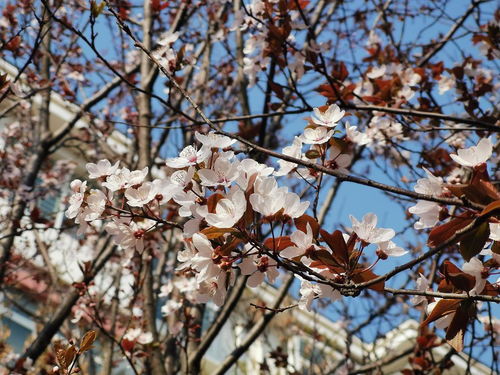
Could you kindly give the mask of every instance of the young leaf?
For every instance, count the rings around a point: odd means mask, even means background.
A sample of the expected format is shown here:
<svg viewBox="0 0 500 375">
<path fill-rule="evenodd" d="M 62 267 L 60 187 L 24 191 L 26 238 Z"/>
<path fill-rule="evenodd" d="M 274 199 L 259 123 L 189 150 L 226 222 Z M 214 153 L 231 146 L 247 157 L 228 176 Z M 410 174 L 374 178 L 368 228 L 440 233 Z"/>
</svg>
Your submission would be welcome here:
<svg viewBox="0 0 500 375">
<path fill-rule="evenodd" d="M 500 213 L 500 200 L 497 200 L 489 204 L 484 208 L 480 214 L 480 216 L 484 216 L 489 214 L 493 212 L 498 213 Z"/>
<path fill-rule="evenodd" d="M 79 352 L 80 353 L 82 353 L 89 350 L 92 346 L 92 345 L 96 338 L 96 331 L 92 330 L 86 332 L 81 341 Z"/>
<path fill-rule="evenodd" d="M 68 368 L 74 360 L 76 356 L 77 352 L 76 347 L 72 345 L 68 348 L 67 348 L 64 354 L 64 358 L 67 369 Z"/>
<path fill-rule="evenodd" d="M 460 252 L 464 260 L 468 262 L 471 258 L 475 256 L 481 252 L 485 244 L 489 237 L 490 232 L 489 225 L 486 221 L 473 231 L 461 237 L 460 242 Z"/>
<path fill-rule="evenodd" d="M 426 319 L 422 322 L 421 326 L 425 326 L 434 321 L 440 318 L 452 313 L 456 311 L 460 303 L 460 300 L 447 299 L 443 299 L 438 301 L 436 305 L 432 311 Z"/>
<path fill-rule="evenodd" d="M 356 283 L 360 283 L 370 281 L 378 277 L 378 275 L 377 275 L 370 270 L 365 270 L 365 271 L 355 274 L 352 278 L 352 280 Z M 381 281 L 376 283 L 368 287 L 368 288 L 376 291 L 383 292 L 385 285 L 385 281 L 383 280 Z"/>
<path fill-rule="evenodd" d="M 450 283 L 457 289 L 463 291 L 469 291 L 474 287 L 475 283 L 475 278 L 471 275 L 464 272 L 452 263 L 446 259 L 440 268 L 446 280 Z M 439 289 L 443 292 L 444 290 Z"/>
<path fill-rule="evenodd" d="M 307 233 L 307 224 L 309 224 L 313 233 L 313 238 L 317 238 L 319 233 L 319 225 L 317 221 L 312 217 L 306 214 L 303 214 L 303 215 L 293 220 L 297 229 L 301 230 L 302 232 Z"/>
<path fill-rule="evenodd" d="M 291 241 L 289 236 L 280 236 L 282 237 L 268 238 L 264 241 L 264 246 L 274 251 L 280 251 L 290 246 L 294 246 L 295 244 Z"/>
<path fill-rule="evenodd" d="M 467 213 L 463 213 L 463 214 L 456 218 L 451 220 L 446 223 L 434 228 L 429 235 L 428 242 L 427 242 L 430 247 L 434 247 L 438 246 L 446 241 L 451 237 L 458 231 L 462 229 L 472 222 L 471 214 Z M 455 242 L 455 243 L 459 241 L 458 237 Z"/>
<path fill-rule="evenodd" d="M 337 230 L 331 234 L 324 230 L 320 230 L 322 238 L 328 245 L 332 250 L 336 257 L 341 259 L 344 264 L 348 264 L 349 260 L 349 255 L 347 247 L 341 231 Z"/>
<path fill-rule="evenodd" d="M 223 228 L 209 227 L 202 230 L 201 233 L 205 235 L 208 239 L 215 239 L 220 237 L 227 233 L 237 233 L 238 231 L 237 229 L 233 228 Z"/>
</svg>

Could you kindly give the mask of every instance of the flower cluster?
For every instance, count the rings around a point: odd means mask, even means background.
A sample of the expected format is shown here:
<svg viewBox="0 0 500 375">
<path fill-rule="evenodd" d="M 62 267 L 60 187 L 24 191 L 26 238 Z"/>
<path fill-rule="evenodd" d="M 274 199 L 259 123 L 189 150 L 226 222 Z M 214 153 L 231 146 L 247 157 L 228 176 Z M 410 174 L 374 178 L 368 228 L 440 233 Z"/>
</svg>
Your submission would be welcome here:
<svg viewBox="0 0 500 375">
<path fill-rule="evenodd" d="M 149 179 L 149 169 L 132 170 L 104 160 L 86 165 L 93 187 L 100 184 L 100 188 L 89 189 L 87 181 L 74 180 L 71 184 L 72 191 L 66 215 L 80 224 L 80 234 L 90 225 L 102 225 L 118 246 L 130 255 L 146 251 L 152 247 L 154 233 L 175 226 L 181 226 L 185 248 L 178 256 L 178 272 L 193 282 L 183 289 L 186 296 L 196 302 L 212 301 L 219 305 L 223 304 L 229 286 L 234 282 L 237 270 L 248 277 L 247 286 L 256 287 L 266 280 L 273 284 L 280 275 L 280 270 L 299 270 L 296 274 L 302 281 L 303 308 L 309 308 L 313 299 L 319 297 L 338 299 L 341 295 L 329 282 L 347 283 L 365 277 L 376 277 L 369 270 L 373 267 L 359 262 L 359 254 L 370 244 L 377 245 L 375 261 L 407 253 L 391 241 L 395 234 L 393 230 L 376 228 L 377 219 L 374 214 L 367 214 L 361 223 L 352 217 L 352 234 L 320 232 L 317 220 L 305 213 L 311 204 L 278 182 L 277 177 L 293 173 L 303 179 L 314 180 L 317 176 L 312 169 L 298 168 L 295 163 L 280 161 L 278 170 L 248 158 L 237 158 L 234 139 L 212 132 L 204 134 L 196 132 L 195 137 L 198 143 L 185 147 L 178 156 L 167 159 L 164 177 Z M 300 159 L 317 160 L 327 167 L 347 173 L 352 156 L 342 152 L 342 140 L 334 137 L 338 123 L 345 114 L 337 105 L 315 109 L 302 135 L 295 137 L 293 145 L 284 149 L 283 153 Z M 181 306 L 177 303 L 168 303 L 163 308 L 164 315 L 169 315 Z M 307 274 L 307 268 L 320 275 L 314 282 L 301 278 Z M 353 139 L 363 136 L 347 124 L 346 133 Z M 339 256 L 336 241 L 341 241 L 345 251 Z M 303 155 L 302 150 L 303 144 L 310 145 L 309 150 Z M 268 234 L 262 234 L 262 227 L 268 227 Z M 163 295 L 168 295 L 172 290 L 165 290 Z"/>
</svg>

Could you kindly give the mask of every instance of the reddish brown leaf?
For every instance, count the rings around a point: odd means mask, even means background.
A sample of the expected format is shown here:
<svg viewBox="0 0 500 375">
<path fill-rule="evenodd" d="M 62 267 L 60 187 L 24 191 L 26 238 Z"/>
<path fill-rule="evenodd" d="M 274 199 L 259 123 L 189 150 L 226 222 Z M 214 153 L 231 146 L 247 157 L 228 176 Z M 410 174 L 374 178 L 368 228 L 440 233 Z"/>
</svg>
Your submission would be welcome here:
<svg viewBox="0 0 500 375">
<path fill-rule="evenodd" d="M 280 236 L 282 237 L 268 238 L 264 241 L 264 246 L 272 250 L 277 251 L 281 251 L 290 246 L 295 246 L 295 244 L 291 241 L 289 236 Z"/>
<path fill-rule="evenodd" d="M 76 356 L 77 352 L 76 347 L 72 345 L 68 348 L 67 348 L 64 354 L 65 361 L 66 367 L 69 367 L 72 363 Z"/>
<path fill-rule="evenodd" d="M 307 233 L 307 224 L 309 224 L 313 233 L 313 238 L 317 238 L 319 233 L 320 228 L 318 222 L 312 217 L 306 214 L 303 214 L 303 215 L 293 220 L 297 229 L 305 233 Z"/>
<path fill-rule="evenodd" d="M 79 352 L 80 353 L 82 353 L 89 350 L 94 342 L 96 338 L 96 331 L 92 330 L 91 330 L 87 332 L 86 332 L 81 341 Z"/>
<path fill-rule="evenodd" d="M 227 233 L 237 233 L 238 231 L 237 229 L 233 228 L 223 228 L 209 227 L 202 230 L 201 233 L 205 235 L 208 239 L 215 239 L 220 237 L 226 234 Z"/>
<path fill-rule="evenodd" d="M 497 200 L 489 204 L 484 208 L 480 214 L 480 216 L 482 216 L 489 215 L 494 213 L 495 214 L 499 213 L 500 215 L 500 200 Z"/>
<path fill-rule="evenodd" d="M 440 318 L 452 313 L 456 311 L 460 303 L 460 300 L 447 299 L 443 299 L 438 301 L 436 305 L 432 311 L 427 318 L 423 321 L 421 325 L 424 326 Z"/>
<path fill-rule="evenodd" d="M 490 235 L 489 224 L 486 222 L 480 225 L 473 231 L 461 237 L 460 241 L 460 245 L 459 249 L 462 256 L 467 262 L 473 257 L 480 253 L 484 247 L 484 246 Z"/>
<path fill-rule="evenodd" d="M 370 270 L 367 270 L 360 273 L 355 274 L 352 278 L 352 280 L 356 283 L 360 283 L 370 281 L 378 277 L 378 275 L 377 275 Z M 367 288 L 377 291 L 382 292 L 384 291 L 385 283 L 383 279 L 382 281 L 378 282 L 377 283 L 370 286 Z"/>
<path fill-rule="evenodd" d="M 469 291 L 474 287 L 475 283 L 475 278 L 471 275 L 464 272 L 452 263 L 447 260 L 441 265 L 441 273 L 443 273 L 447 281 L 453 285 L 453 286 L 459 290 L 465 291 Z"/>
<path fill-rule="evenodd" d="M 321 229 L 320 231 L 322 239 L 327 243 L 336 257 L 342 260 L 343 264 L 348 264 L 349 260 L 349 255 L 346 244 L 341 231 L 337 230 L 331 234 L 326 231 Z"/>
<path fill-rule="evenodd" d="M 457 218 L 453 219 L 446 223 L 434 228 L 429 235 L 428 242 L 427 242 L 430 247 L 434 247 L 438 246 L 446 241 L 456 233 L 456 232 L 465 227 L 472 222 L 471 214 L 466 212 L 462 214 Z M 459 241 L 459 237 L 453 242 L 455 243 Z"/>
<path fill-rule="evenodd" d="M 223 195 L 218 193 L 214 193 L 208 198 L 207 202 L 208 212 L 210 213 L 214 213 L 215 211 L 216 206 L 219 201 L 225 197 Z"/>
</svg>

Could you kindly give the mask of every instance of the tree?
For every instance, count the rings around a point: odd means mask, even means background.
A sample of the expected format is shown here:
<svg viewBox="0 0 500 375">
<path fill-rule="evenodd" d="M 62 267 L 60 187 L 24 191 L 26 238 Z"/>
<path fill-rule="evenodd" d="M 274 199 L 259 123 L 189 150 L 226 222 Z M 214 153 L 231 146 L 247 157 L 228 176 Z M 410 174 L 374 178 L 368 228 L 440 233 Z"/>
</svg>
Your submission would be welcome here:
<svg viewBox="0 0 500 375">
<path fill-rule="evenodd" d="M 0 283 L 5 303 L 27 311 L 41 326 L 22 354 L 2 349 L 7 368 L 20 373 L 68 373 L 92 370 L 91 346 L 98 334 L 102 348 L 102 374 L 110 374 L 116 360 L 127 361 L 131 372 L 153 374 L 200 373 L 204 356 L 230 316 L 240 309 L 249 327 L 233 351 L 212 372 L 220 375 L 231 368 L 277 316 L 293 309 L 324 309 L 332 319 L 343 321 L 347 343 L 342 361 L 328 360 L 317 372 L 369 373 L 397 360 L 399 356 L 354 361 L 350 348 L 354 336 L 378 338 L 410 317 L 421 321 L 417 337 L 410 351 L 405 374 L 425 374 L 449 368 L 460 351 L 468 353 L 467 372 L 474 358 L 484 357 L 498 373 L 498 333 L 500 210 L 498 155 L 498 103 L 499 13 L 491 1 L 446 2 L 257 0 L 251 1 L 26 1 L 4 3 L 0 27 L 2 58 L 17 68 L 0 77 L 0 103 L 2 127 L 0 190 L 3 197 L 0 256 Z M 376 213 L 338 217 L 343 199 L 379 200 L 378 209 L 398 219 L 383 220 L 392 228 L 381 228 Z M 245 298 L 246 288 L 263 288 L 266 282 L 278 287 L 275 300 L 265 305 Z M 294 370 L 278 346 L 265 357 L 292 374 Z M 20 292 L 31 299 L 48 301 L 31 310 L 16 299 Z M 64 204 L 48 210 L 43 205 L 66 190 Z M 208 301 L 218 306 L 215 317 L 204 323 Z M 289 291 L 299 297 L 298 304 L 283 304 Z M 446 348 L 447 354 L 438 358 L 433 354 L 436 347 Z M 77 243 L 79 247 L 68 257 L 63 253 Z M 363 188 L 350 194 L 343 186 Z M 68 342 L 54 340 L 58 331 Z"/>
</svg>

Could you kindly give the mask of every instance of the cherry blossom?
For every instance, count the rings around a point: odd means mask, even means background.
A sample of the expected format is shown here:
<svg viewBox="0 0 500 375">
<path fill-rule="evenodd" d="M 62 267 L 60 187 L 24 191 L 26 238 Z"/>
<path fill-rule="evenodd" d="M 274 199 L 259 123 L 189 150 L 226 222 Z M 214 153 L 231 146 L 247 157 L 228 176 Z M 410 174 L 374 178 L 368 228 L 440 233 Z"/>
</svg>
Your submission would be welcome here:
<svg viewBox="0 0 500 375">
<path fill-rule="evenodd" d="M 275 214 L 284 207 L 286 194 L 287 194 L 287 188 L 283 187 L 279 188 L 274 177 L 266 177 L 264 178 L 258 177 L 255 182 L 254 187 L 254 193 L 250 195 L 249 200 L 252 206 L 253 210 L 261 214 L 265 217 L 271 216 Z"/>
<path fill-rule="evenodd" d="M 318 108 L 314 108 L 314 114 L 311 118 L 312 122 L 317 125 L 334 128 L 339 121 L 344 117 L 345 111 L 340 109 L 336 104 L 332 104 L 324 111 L 322 111 Z"/>
<path fill-rule="evenodd" d="M 168 316 L 172 314 L 174 312 L 178 310 L 182 307 L 182 303 L 180 301 L 172 300 L 174 299 L 169 299 L 161 308 L 161 312 L 163 316 Z"/>
<path fill-rule="evenodd" d="M 202 144 L 203 148 L 210 150 L 210 149 L 215 148 L 225 149 L 233 145 L 237 141 L 235 140 L 223 135 L 216 134 L 215 132 L 209 132 L 207 135 L 196 132 L 194 137 Z"/>
<path fill-rule="evenodd" d="M 152 343 L 153 341 L 153 336 L 151 332 L 145 332 L 140 328 L 130 328 L 126 333 L 123 338 L 129 341 L 136 342 L 137 342 L 142 345 L 146 345 Z"/>
<path fill-rule="evenodd" d="M 81 206 L 84 200 L 86 188 L 87 183 L 80 180 L 75 180 L 71 182 L 70 188 L 75 193 L 71 195 L 69 199 L 69 206 L 65 213 L 68 218 L 74 218 L 78 215 Z"/>
<path fill-rule="evenodd" d="M 86 205 L 84 209 L 82 210 L 81 215 L 85 221 L 92 221 L 100 218 L 102 214 L 105 209 L 107 198 L 105 194 L 100 190 L 96 189 L 92 189 L 89 194 L 85 201 Z"/>
<path fill-rule="evenodd" d="M 300 138 L 301 141 L 306 144 L 322 144 L 328 142 L 331 138 L 333 136 L 334 130 L 329 130 L 326 128 L 321 126 L 317 126 L 319 127 L 313 128 L 307 127 L 304 132 Z"/>
<path fill-rule="evenodd" d="M 127 198 L 127 202 L 130 206 L 135 207 L 141 207 L 147 204 L 155 198 L 157 191 L 154 185 L 150 182 L 145 182 L 140 186 L 136 188 L 130 187 L 125 191 L 125 197 Z"/>
<path fill-rule="evenodd" d="M 450 76 L 441 76 L 441 78 L 438 82 L 439 88 L 439 94 L 442 95 L 446 92 L 455 87 L 456 83 L 456 81 L 454 77 Z"/>
<path fill-rule="evenodd" d="M 289 218 L 297 218 L 303 215 L 311 203 L 308 201 L 301 202 L 300 197 L 296 194 L 292 192 L 289 192 L 285 194 L 283 206 L 284 210 L 283 215 Z"/>
<path fill-rule="evenodd" d="M 251 255 L 247 257 L 238 265 L 243 275 L 250 275 L 247 281 L 247 286 L 254 288 L 261 284 L 266 276 L 271 284 L 273 284 L 279 275 L 276 261 L 266 256 Z"/>
<path fill-rule="evenodd" d="M 394 229 L 384 228 L 376 228 L 377 222 L 377 217 L 374 213 L 365 214 L 361 222 L 359 222 L 355 217 L 351 215 L 349 216 L 352 223 L 352 229 L 358 236 L 362 240 L 367 243 L 373 243 L 378 244 L 389 241 L 390 239 L 394 237 L 395 233 Z"/>
<path fill-rule="evenodd" d="M 105 177 L 113 174 L 117 171 L 119 164 L 118 160 L 113 166 L 108 160 L 100 160 L 97 164 L 91 163 L 86 163 L 86 168 L 89 173 L 89 179 L 96 179 L 101 177 Z"/>
<path fill-rule="evenodd" d="M 266 177 L 270 175 L 274 172 L 274 168 L 270 167 L 265 164 L 260 163 L 252 159 L 245 158 L 238 165 L 238 169 L 240 174 L 236 181 L 242 190 L 246 190 L 249 188 L 249 184 L 252 177 Z"/>
<path fill-rule="evenodd" d="M 180 205 L 179 210 L 179 216 L 184 217 L 190 217 L 196 210 L 199 206 L 198 202 L 199 198 L 199 195 L 193 191 L 186 191 L 180 190 L 182 191 L 174 192 L 172 199 L 176 202 L 176 203 Z"/>
<path fill-rule="evenodd" d="M 197 277 L 197 281 L 200 282 L 204 281 L 210 278 L 218 276 L 223 271 L 216 262 L 217 257 L 214 254 L 214 250 L 209 240 L 204 235 L 200 234 L 195 234 L 192 239 L 194 246 L 198 253 L 190 260 L 191 267 L 198 271 Z"/>
<path fill-rule="evenodd" d="M 433 227 L 439 220 L 439 214 L 441 209 L 438 203 L 424 200 L 419 200 L 416 205 L 409 208 L 408 211 L 413 214 L 417 215 L 421 218 L 414 225 L 415 229 L 423 229 Z M 435 177 L 431 172 L 424 168 L 428 178 L 418 179 L 414 189 L 417 193 L 435 196 L 440 196 L 444 193 L 443 181 L 441 177 Z"/>
<path fill-rule="evenodd" d="M 378 243 L 378 247 L 377 252 L 378 256 L 383 259 L 389 256 L 397 257 L 402 256 L 408 253 L 408 251 L 403 249 L 403 248 L 397 246 L 394 242 L 390 241 L 386 241 L 388 242 L 382 242 Z"/>
<path fill-rule="evenodd" d="M 348 122 L 347 121 L 345 126 L 346 130 L 346 137 L 348 140 L 361 146 L 369 144 L 372 142 L 372 139 L 365 133 L 358 131 L 356 126 L 350 126 Z"/>
<path fill-rule="evenodd" d="M 348 169 L 351 164 L 352 160 L 352 156 L 347 154 L 342 153 L 341 148 L 335 144 L 329 148 L 329 156 L 328 163 L 329 167 L 345 174 L 350 174 Z"/>
<path fill-rule="evenodd" d="M 319 248 L 313 241 L 313 232 L 308 222 L 306 229 L 306 233 L 299 230 L 294 232 L 290 237 L 290 239 L 296 246 L 290 246 L 281 251 L 280 254 L 283 258 L 291 259 L 299 256 L 306 255 L 308 251 L 315 250 Z M 301 262 L 308 266 L 310 262 L 303 258 Z"/>
<path fill-rule="evenodd" d="M 430 289 L 430 285 L 429 281 L 425 276 L 420 273 L 418 278 L 416 282 L 416 286 L 418 291 L 426 292 Z M 411 303 L 412 303 L 420 309 L 425 309 L 427 306 L 427 296 L 416 295 L 411 298 Z"/>
<path fill-rule="evenodd" d="M 141 184 L 147 176 L 149 169 L 148 167 L 143 168 L 145 169 L 131 171 L 127 168 L 123 168 L 116 171 L 116 173 L 108 176 L 106 180 L 102 185 L 108 189 L 113 192 L 128 188 L 132 186 Z"/>
<path fill-rule="evenodd" d="M 293 157 L 300 159 L 302 158 L 302 143 L 301 138 L 296 136 L 294 139 L 293 144 L 289 146 L 287 146 L 282 149 L 282 154 Z M 289 174 L 293 169 L 297 167 L 297 164 L 295 163 L 280 159 L 278 162 L 280 169 L 273 174 L 276 176 L 281 176 Z"/>
<path fill-rule="evenodd" d="M 239 177 L 239 172 L 238 163 L 232 163 L 226 159 L 219 157 L 215 162 L 212 169 L 199 169 L 198 174 L 201 180 L 201 184 L 205 186 L 217 186 L 219 185 L 228 187 L 234 181 Z"/>
<path fill-rule="evenodd" d="M 367 77 L 371 79 L 374 79 L 382 77 L 385 74 L 386 70 L 386 66 L 384 65 L 381 66 L 376 68 L 372 68 L 370 72 L 368 74 L 367 72 Z"/>
<path fill-rule="evenodd" d="M 306 280 L 301 280 L 301 284 L 299 292 L 301 296 L 298 305 L 300 309 L 310 311 L 313 300 L 322 293 L 321 289 L 318 284 L 314 284 Z"/>
<path fill-rule="evenodd" d="M 120 221 L 115 219 L 107 224 L 106 223 L 105 230 L 114 237 L 112 238 L 116 244 L 121 246 L 125 250 L 132 250 L 134 249 L 140 252 L 144 251 L 144 239 L 145 231 L 138 226 L 138 224 L 133 221 L 127 223 L 124 221 Z"/>
<path fill-rule="evenodd" d="M 492 142 L 487 138 L 482 138 L 476 146 L 472 146 L 466 149 L 459 149 L 456 154 L 450 154 L 450 156 L 454 161 L 463 166 L 468 167 L 474 167 L 481 164 L 486 162 L 490 158 L 492 154 Z"/>
<path fill-rule="evenodd" d="M 500 241 L 500 223 L 489 223 L 489 225 L 490 233 L 489 238 L 494 241 Z"/>
<path fill-rule="evenodd" d="M 481 294 L 486 284 L 487 272 L 485 273 L 485 269 L 483 264 L 478 258 L 474 257 L 467 262 L 465 262 L 461 269 L 466 273 L 474 276 L 476 281 L 474 287 L 468 292 L 473 295 Z"/>
<path fill-rule="evenodd" d="M 166 164 L 168 167 L 179 169 L 194 165 L 199 164 L 207 160 L 210 155 L 210 149 L 202 148 L 198 150 L 193 146 L 189 145 L 183 149 L 180 153 L 178 157 L 174 158 L 167 159 Z"/>
<path fill-rule="evenodd" d="M 220 273 L 218 278 L 213 278 L 206 280 L 202 281 L 199 285 L 198 289 L 194 292 L 195 300 L 199 303 L 205 303 L 211 300 L 219 307 L 223 305 L 227 294 L 227 290 L 226 287 L 227 283 L 232 284 L 231 277 L 228 281 L 228 273 Z"/>
<path fill-rule="evenodd" d="M 244 192 L 237 187 L 235 185 L 225 199 L 221 199 L 217 204 L 215 209 L 215 213 L 210 213 L 206 214 L 205 219 L 209 225 L 220 228 L 231 228 L 241 219 L 246 209 L 247 203 Z"/>
</svg>

